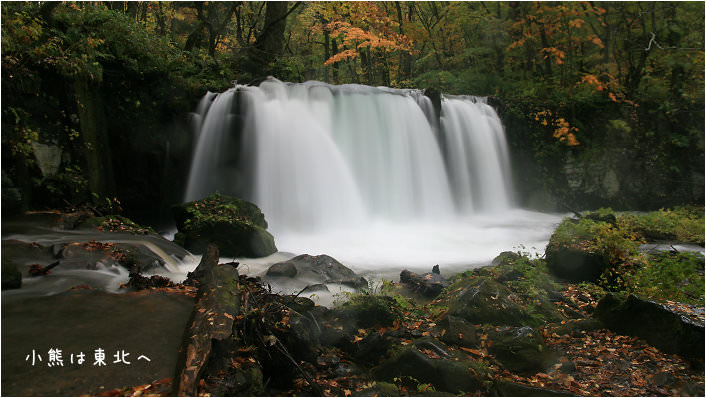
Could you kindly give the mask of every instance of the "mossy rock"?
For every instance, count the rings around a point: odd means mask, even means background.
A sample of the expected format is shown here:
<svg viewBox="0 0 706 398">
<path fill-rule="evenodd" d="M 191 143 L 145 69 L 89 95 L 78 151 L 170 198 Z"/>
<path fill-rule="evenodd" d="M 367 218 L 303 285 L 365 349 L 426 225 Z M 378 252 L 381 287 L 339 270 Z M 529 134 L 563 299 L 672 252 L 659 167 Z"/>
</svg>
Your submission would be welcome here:
<svg viewBox="0 0 706 398">
<path fill-rule="evenodd" d="M 608 293 L 599 302 L 593 315 L 603 322 L 610 329 L 621 334 L 643 338 L 650 344 L 667 353 L 677 354 L 701 364 L 703 367 L 704 341 L 704 324 L 688 318 L 657 302 L 646 300 L 632 294 L 624 299 L 612 293 Z"/>
<path fill-rule="evenodd" d="M 504 367 L 512 372 L 524 374 L 534 374 L 538 372 L 545 372 L 556 360 L 557 355 L 546 346 L 540 333 L 532 328 L 524 326 L 519 328 L 511 327 L 499 328 L 490 332 L 489 337 L 493 344 L 490 346 L 489 351 Z"/>
<path fill-rule="evenodd" d="M 394 301 L 391 297 L 385 296 L 360 294 L 353 296 L 349 301 L 345 303 L 337 310 L 342 313 L 342 317 L 354 320 L 358 328 L 366 328 L 375 326 L 380 327 L 391 327 L 396 319 L 400 319 L 401 315 L 394 308 Z"/>
<path fill-rule="evenodd" d="M 202 253 L 209 243 L 215 243 L 219 248 L 222 256 L 231 257 L 263 257 L 277 252 L 273 236 L 266 231 L 267 223 L 261 211 L 256 205 L 241 199 L 218 194 L 213 194 L 201 200 L 177 205 L 172 207 L 177 226 L 178 232 L 175 236 L 174 242 L 195 253 Z"/>
<path fill-rule="evenodd" d="M 118 215 L 108 215 L 110 216 L 96 217 L 92 217 L 79 221 L 79 227 L 95 228 L 105 232 L 128 232 L 134 234 L 142 234 L 157 233 L 150 227 L 146 227 L 138 224 L 128 218 Z"/>
<path fill-rule="evenodd" d="M 511 299 L 512 293 L 508 288 L 494 280 L 487 277 L 479 277 L 477 278 L 468 278 L 460 281 L 450 287 L 451 294 L 448 298 L 450 315 L 462 318 L 474 324 L 482 324 L 486 323 L 496 325 L 519 326 L 531 323 L 531 317 L 527 310 Z"/>
<path fill-rule="evenodd" d="M 414 378 L 417 382 L 432 384 L 436 390 L 454 393 L 476 392 L 483 388 L 483 381 L 474 376 L 467 365 L 462 362 L 451 359 L 434 359 L 427 356 L 415 347 L 405 347 L 396 353 L 389 359 L 371 370 L 371 374 L 376 380 L 385 381 L 392 381 L 398 378 Z"/>
<path fill-rule="evenodd" d="M 609 265 L 608 261 L 600 255 L 576 248 L 568 247 L 552 247 L 548 246 L 545 252 L 548 269 L 556 276 L 571 282 L 580 282 L 584 281 L 591 282 L 596 282 Z"/>
</svg>

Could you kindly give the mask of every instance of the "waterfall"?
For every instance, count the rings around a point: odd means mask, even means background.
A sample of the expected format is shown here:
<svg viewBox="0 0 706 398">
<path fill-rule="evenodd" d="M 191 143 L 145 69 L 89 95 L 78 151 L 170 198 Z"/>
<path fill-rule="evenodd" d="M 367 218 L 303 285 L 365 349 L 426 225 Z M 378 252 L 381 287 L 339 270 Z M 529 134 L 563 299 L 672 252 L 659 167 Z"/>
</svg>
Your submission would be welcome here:
<svg viewBox="0 0 706 398">
<path fill-rule="evenodd" d="M 436 119 L 431 101 L 419 90 L 404 90 L 356 85 L 335 86 L 317 82 L 294 84 L 268 79 L 256 87 L 239 85 L 221 94 L 208 93 L 200 103 L 195 120 L 197 141 L 186 191 L 186 200 L 196 200 L 216 191 L 246 198 L 262 208 L 273 232 L 306 232 L 362 225 L 378 220 L 401 222 L 412 220 L 448 220 L 461 215 L 503 211 L 511 207 L 508 151 L 502 126 L 495 111 L 480 97 L 442 96 L 440 123 Z"/>
</svg>

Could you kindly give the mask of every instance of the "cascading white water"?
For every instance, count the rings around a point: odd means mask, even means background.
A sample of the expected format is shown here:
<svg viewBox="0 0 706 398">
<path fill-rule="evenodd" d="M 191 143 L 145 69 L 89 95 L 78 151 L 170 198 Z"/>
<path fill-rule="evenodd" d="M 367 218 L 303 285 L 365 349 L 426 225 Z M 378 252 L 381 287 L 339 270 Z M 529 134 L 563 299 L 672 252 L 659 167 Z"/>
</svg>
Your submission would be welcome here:
<svg viewBox="0 0 706 398">
<path fill-rule="evenodd" d="M 270 78 L 258 87 L 239 86 L 215 97 L 207 95 L 200 105 L 200 128 L 186 195 L 187 200 L 197 199 L 217 190 L 248 197 L 262 208 L 274 230 L 314 230 L 369 221 L 373 218 L 398 220 L 451 218 L 459 212 L 487 211 L 508 209 L 510 202 L 506 183 L 508 163 L 502 128 L 492 108 L 477 99 L 445 98 L 442 104 L 441 133 L 446 139 L 448 160 L 445 162 L 429 116 L 433 111 L 429 99 L 416 90 L 397 90 L 354 85 L 332 86 L 319 83 L 287 84 Z M 229 144 L 237 134 L 233 124 L 239 113 L 243 116 L 240 162 L 229 161 L 238 146 Z M 236 92 L 241 110 L 233 109 Z M 244 171 L 252 173 L 249 178 L 238 173 Z"/>
<path fill-rule="evenodd" d="M 501 123 L 495 112 L 482 98 L 442 96 L 440 124 L 436 122 L 432 102 L 418 90 L 402 90 L 354 85 L 335 86 L 317 82 L 294 84 L 268 79 L 256 87 L 240 85 L 216 96 L 208 94 L 199 106 L 197 141 L 186 192 L 186 200 L 196 200 L 216 191 L 245 198 L 257 204 L 264 212 L 279 249 L 298 253 L 327 254 L 358 264 L 391 264 L 397 261 L 405 266 L 433 262 L 459 263 L 476 261 L 478 253 L 496 249 L 498 236 L 507 236 L 511 245 L 534 242 L 537 233 L 527 224 L 529 238 L 517 241 L 513 232 L 499 232 L 486 216 L 492 214 L 503 226 L 512 206 L 508 151 Z M 394 260 L 402 252 L 412 253 L 403 260 Z M 483 245 L 479 252 L 473 242 Z M 438 239 L 445 240 L 441 245 L 433 243 Z M 504 243 L 499 248 L 512 249 Z"/>
<path fill-rule="evenodd" d="M 441 111 L 441 129 L 446 139 L 450 177 L 459 209 L 464 212 L 469 212 L 475 209 L 485 212 L 496 212 L 506 210 L 510 205 L 509 182 L 509 156 L 503 128 L 495 111 L 482 98 L 470 97 L 445 97 Z"/>
</svg>

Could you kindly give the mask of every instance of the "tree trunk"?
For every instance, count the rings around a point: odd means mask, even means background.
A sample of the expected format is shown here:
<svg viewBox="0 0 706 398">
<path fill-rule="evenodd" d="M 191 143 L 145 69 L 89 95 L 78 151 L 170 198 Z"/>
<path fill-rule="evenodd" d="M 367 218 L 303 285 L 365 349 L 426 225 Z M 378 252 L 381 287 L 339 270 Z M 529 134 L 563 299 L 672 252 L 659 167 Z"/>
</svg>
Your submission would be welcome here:
<svg viewBox="0 0 706 398">
<path fill-rule="evenodd" d="M 82 76 L 75 81 L 74 85 L 80 121 L 81 134 L 86 150 L 87 169 L 89 188 L 92 192 L 102 196 L 112 196 L 115 191 L 111 151 L 109 143 L 104 105 L 99 86 L 87 76 Z"/>
<path fill-rule="evenodd" d="M 208 361 L 214 342 L 232 339 L 234 321 L 240 310 L 238 283 L 239 279 L 237 270 L 228 264 L 219 265 L 219 252 L 217 247 L 211 243 L 207 248 L 198 266 L 190 276 L 198 281 L 199 291 L 190 323 L 186 330 L 184 345 L 180 362 L 178 366 L 173 393 L 177 396 L 196 396 L 199 382 L 202 372 Z"/>
<path fill-rule="evenodd" d="M 339 84 L 339 62 L 337 62 L 332 65 L 333 71 L 333 81 L 335 84 Z M 335 38 L 331 40 L 331 51 L 334 55 L 338 53 L 338 49 L 336 40 Z"/>
<path fill-rule="evenodd" d="M 273 61 L 282 55 L 285 39 L 284 34 L 286 26 L 286 17 L 288 14 L 288 1 L 281 2 L 266 2 L 265 19 L 264 26 L 257 38 L 254 47 L 251 48 L 250 55 L 251 64 L 250 67 L 250 72 L 254 74 L 266 72 Z"/>
</svg>

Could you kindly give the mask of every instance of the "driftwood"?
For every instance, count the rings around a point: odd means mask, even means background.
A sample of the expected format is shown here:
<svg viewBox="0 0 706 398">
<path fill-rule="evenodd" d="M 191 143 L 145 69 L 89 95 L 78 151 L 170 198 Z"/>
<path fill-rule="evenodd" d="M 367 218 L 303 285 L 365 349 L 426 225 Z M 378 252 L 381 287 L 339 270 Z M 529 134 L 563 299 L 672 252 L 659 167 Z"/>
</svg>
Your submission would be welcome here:
<svg viewBox="0 0 706 398">
<path fill-rule="evenodd" d="M 174 394 L 180 396 L 196 396 L 200 376 L 207 363 L 212 350 L 214 340 L 225 340 L 231 338 L 234 320 L 239 310 L 238 287 L 238 273 L 234 266 L 230 264 L 218 265 L 219 254 L 218 249 L 215 245 L 209 245 L 206 250 L 199 265 L 191 275 L 197 281 L 199 292 L 190 323 L 186 331 L 182 352 L 184 356 L 181 365 L 177 367 L 177 373 L 174 385 Z"/>
<path fill-rule="evenodd" d="M 405 269 L 400 274 L 400 282 L 406 284 L 423 295 L 432 298 L 438 296 L 441 292 L 448 284 L 440 274 L 438 265 L 433 268 L 432 273 L 427 273 L 420 275 Z"/>
</svg>

